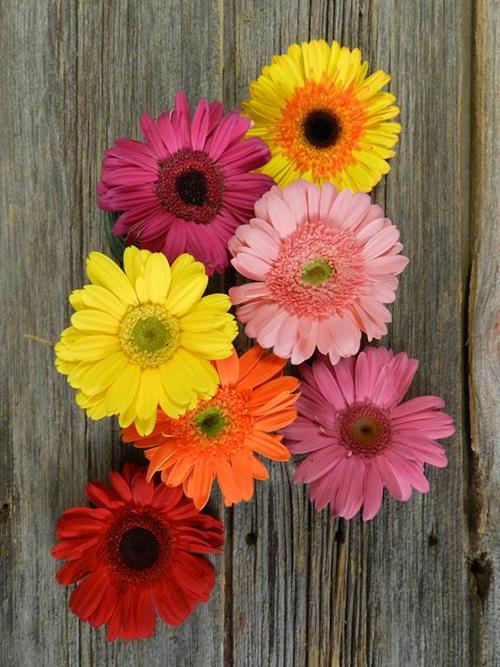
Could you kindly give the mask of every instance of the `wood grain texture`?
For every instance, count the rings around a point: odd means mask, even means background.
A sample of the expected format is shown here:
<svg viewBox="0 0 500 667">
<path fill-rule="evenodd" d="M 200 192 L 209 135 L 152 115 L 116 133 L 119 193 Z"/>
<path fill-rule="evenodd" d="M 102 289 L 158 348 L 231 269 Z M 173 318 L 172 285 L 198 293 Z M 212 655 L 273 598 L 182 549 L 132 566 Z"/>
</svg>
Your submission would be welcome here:
<svg viewBox="0 0 500 667">
<path fill-rule="evenodd" d="M 500 663 L 494 632 L 499 623 L 498 553 L 498 424 L 499 245 L 496 185 L 498 106 L 498 11 L 493 0 L 421 0 L 308 0 L 142 0 L 3 0 L 0 11 L 1 273 L 2 400 L 0 407 L 1 664 L 9 667 L 114 665 L 360 667 L 492 666 Z M 333 520 L 326 512 L 315 514 L 303 488 L 291 485 L 294 465 L 272 465 L 271 482 L 258 485 L 254 501 L 225 512 L 217 493 L 210 508 L 226 520 L 225 554 L 216 560 L 218 583 L 210 602 L 177 630 L 160 627 L 154 640 L 107 645 L 102 631 L 90 630 L 67 611 L 68 592 L 54 582 L 56 567 L 49 554 L 56 519 L 66 507 L 84 502 L 83 485 L 140 454 L 121 445 L 112 420 L 93 423 L 75 405 L 72 391 L 54 370 L 51 348 L 22 336 L 38 336 L 54 342 L 71 315 L 66 295 L 84 282 L 84 258 L 91 249 L 106 250 L 102 214 L 96 205 L 95 190 L 103 150 L 118 136 L 138 136 L 138 117 L 143 110 L 155 115 L 170 104 L 177 88 L 185 88 L 192 102 L 202 94 L 236 108 L 262 66 L 291 42 L 318 37 L 360 47 L 374 69 L 382 68 L 394 74 L 389 88 L 398 96 L 404 129 L 392 170 L 374 195 L 398 227 L 411 262 L 402 279 L 387 343 L 420 359 L 421 367 L 412 392 L 443 394 L 458 425 L 458 435 L 448 443 L 449 468 L 429 471 L 432 493 L 401 505 L 386 497 L 381 514 L 370 524 Z M 231 272 L 213 288 L 235 282 Z M 243 334 L 238 340 L 241 350 L 248 344 Z"/>
</svg>

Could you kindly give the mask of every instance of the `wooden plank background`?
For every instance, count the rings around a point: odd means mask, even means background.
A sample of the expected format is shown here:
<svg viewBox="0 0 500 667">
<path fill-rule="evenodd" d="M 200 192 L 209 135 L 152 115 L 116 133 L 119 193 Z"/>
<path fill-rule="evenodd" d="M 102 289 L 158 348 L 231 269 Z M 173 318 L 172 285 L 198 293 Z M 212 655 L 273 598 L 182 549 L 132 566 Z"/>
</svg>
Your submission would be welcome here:
<svg viewBox="0 0 500 667">
<path fill-rule="evenodd" d="M 499 622 L 498 551 L 498 361 L 495 348 L 500 333 L 498 199 L 498 14 L 494 0 L 253 0 L 2 0 L 0 7 L 0 200 L 2 395 L 0 409 L 1 665 L 5 667 L 87 665 L 268 667 L 272 666 L 489 667 L 500 663 L 500 650 L 494 634 Z M 320 37 L 360 47 L 374 69 L 383 68 L 394 74 L 389 88 L 397 95 L 404 129 L 392 170 L 374 194 L 400 229 L 410 264 L 403 277 L 387 343 L 418 357 L 422 363 L 413 393 L 442 393 L 457 421 L 458 435 L 449 442 L 449 468 L 430 471 L 431 493 L 401 505 L 387 498 L 379 516 L 368 525 L 314 513 L 303 488 L 290 485 L 294 465 L 273 465 L 271 483 L 260 484 L 253 502 L 225 512 L 217 495 L 210 507 L 226 521 L 225 554 L 217 559 L 218 583 L 210 601 L 178 630 L 160 627 L 154 640 L 107 645 L 103 631 L 90 630 L 67 611 L 68 591 L 54 583 L 55 565 L 49 554 L 56 519 L 66 507 L 83 502 L 83 486 L 139 454 L 121 444 L 113 421 L 87 422 L 64 379 L 55 373 L 52 350 L 28 336 L 55 340 L 69 319 L 68 292 L 82 284 L 85 255 L 92 249 L 108 250 L 95 194 L 103 150 L 119 135 L 138 136 L 138 115 L 144 110 L 156 115 L 171 103 L 176 89 L 185 88 L 192 101 L 204 95 L 235 108 L 262 66 L 291 43 Z"/>
</svg>

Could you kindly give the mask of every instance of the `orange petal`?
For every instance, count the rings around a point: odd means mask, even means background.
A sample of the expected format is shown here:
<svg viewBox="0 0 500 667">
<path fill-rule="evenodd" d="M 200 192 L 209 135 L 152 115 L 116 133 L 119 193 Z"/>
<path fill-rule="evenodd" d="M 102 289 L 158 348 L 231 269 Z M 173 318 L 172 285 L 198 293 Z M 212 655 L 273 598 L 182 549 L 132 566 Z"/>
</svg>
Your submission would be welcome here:
<svg viewBox="0 0 500 667">
<path fill-rule="evenodd" d="M 255 428 L 260 431 L 273 432 L 291 424 L 297 418 L 297 411 L 293 408 L 287 408 L 278 412 L 272 412 L 268 415 L 264 415 L 256 419 L 254 423 Z"/>
<path fill-rule="evenodd" d="M 240 361 L 240 380 L 237 385 L 238 389 L 252 388 L 262 384 L 275 376 L 282 371 L 287 362 L 287 361 L 278 357 L 272 353 L 269 353 L 264 356 L 242 377 L 241 367 L 243 357 Z"/>
<path fill-rule="evenodd" d="M 285 446 L 280 443 L 280 439 L 275 436 L 271 436 L 265 433 L 259 432 L 254 432 L 247 435 L 245 439 L 245 444 L 253 450 L 271 459 L 281 461 L 286 461 L 290 459 L 290 452 Z"/>
<path fill-rule="evenodd" d="M 254 478 L 261 480 L 265 480 L 269 478 L 269 473 L 267 469 L 263 463 L 254 456 L 251 456 L 250 459 L 251 467 L 251 471 Z"/>
<path fill-rule="evenodd" d="M 178 449 L 178 444 L 175 442 L 160 446 L 151 450 L 147 450 L 146 455 L 150 461 L 147 473 L 147 481 L 150 481 L 154 473 L 165 468 L 167 463 L 176 452 Z M 150 459 L 149 453 L 154 452 Z"/>
<path fill-rule="evenodd" d="M 244 378 L 256 365 L 264 354 L 266 352 L 260 346 L 256 345 L 250 349 L 242 355 L 239 361 L 240 371 L 240 380 Z"/>
<path fill-rule="evenodd" d="M 205 506 L 208 501 L 214 477 L 214 471 L 211 463 L 207 461 L 200 461 L 202 462 L 197 462 L 191 475 L 189 478 L 188 483 L 189 494 L 193 499 L 196 508 L 200 510 Z"/>
<path fill-rule="evenodd" d="M 242 450 L 232 453 L 231 460 L 235 482 L 240 492 L 242 499 L 247 501 L 251 499 L 253 495 L 253 478 L 250 470 L 249 459 L 249 452 Z"/>
<path fill-rule="evenodd" d="M 225 359 L 216 361 L 215 364 L 216 368 L 223 386 L 231 386 L 237 383 L 239 375 L 239 360 L 235 349 L 233 347 L 233 352 L 231 356 Z"/>
<path fill-rule="evenodd" d="M 255 406 L 270 402 L 275 400 L 277 396 L 290 394 L 298 388 L 300 384 L 299 380 L 291 376 L 283 376 L 274 379 L 254 389 L 248 403 L 249 406 Z"/>
<path fill-rule="evenodd" d="M 224 502 L 227 507 L 241 500 L 241 494 L 236 483 L 233 469 L 229 463 L 225 458 L 219 458 L 216 463 L 216 474 L 218 483 L 224 498 Z"/>
<path fill-rule="evenodd" d="M 187 458 L 187 457 L 183 457 L 178 459 L 171 469 L 167 477 L 165 478 L 168 485 L 174 487 L 179 485 L 184 482 L 187 477 L 193 468 L 195 463 L 194 461 Z"/>
</svg>

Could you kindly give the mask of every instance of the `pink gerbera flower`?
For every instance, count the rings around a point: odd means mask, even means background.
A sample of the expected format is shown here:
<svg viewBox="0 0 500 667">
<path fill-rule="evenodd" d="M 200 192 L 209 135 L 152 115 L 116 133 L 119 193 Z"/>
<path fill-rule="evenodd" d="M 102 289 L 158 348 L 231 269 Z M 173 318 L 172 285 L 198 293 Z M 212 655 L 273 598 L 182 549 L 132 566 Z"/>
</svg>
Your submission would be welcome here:
<svg viewBox="0 0 500 667">
<path fill-rule="evenodd" d="M 152 251 L 162 251 L 170 261 L 186 251 L 204 263 L 209 274 L 226 269 L 229 263 L 227 244 L 238 225 L 248 222 L 253 213 L 254 202 L 274 183 L 267 175 L 250 173 L 270 160 L 269 150 L 260 138 L 243 139 L 251 122 L 236 111 L 225 113 L 222 103 L 200 100 L 191 119 L 185 93 L 177 92 L 175 108 L 154 120 L 147 114 L 141 115 L 140 126 L 146 141 L 121 138 L 105 153 L 101 180 L 98 186 L 99 204 L 103 210 L 122 213 L 113 228 L 114 235 L 126 235 L 127 242 Z"/>
<path fill-rule="evenodd" d="M 429 485 L 423 471 L 425 463 L 440 467 L 447 466 L 446 454 L 435 439 L 451 436 L 455 431 L 452 418 L 443 412 L 444 400 L 435 396 L 423 396 L 402 402 L 418 367 L 418 362 L 403 353 L 396 354 L 384 348 L 367 347 L 356 358 L 342 359 L 334 368 L 326 357 L 318 358 L 311 367 L 304 364 L 301 368 L 302 379 L 301 397 L 297 403 L 298 419 L 284 431 L 289 449 L 296 454 L 310 454 L 298 466 L 293 481 L 309 483 L 310 496 L 319 511 L 329 504 L 332 515 L 352 519 L 363 505 L 363 520 L 370 520 L 380 510 L 384 486 L 397 500 L 408 501 L 413 488 L 422 493 L 429 491 Z"/>
<path fill-rule="evenodd" d="M 384 215 L 380 207 L 372 204 L 369 195 L 342 190 L 339 194 L 333 185 L 328 183 L 321 188 L 305 181 L 298 181 L 283 189 L 274 187 L 255 204 L 255 218 L 248 224 L 239 227 L 228 245 L 234 257 L 232 263 L 240 273 L 256 282 L 232 288 L 230 294 L 233 304 L 241 304 L 237 311 L 238 319 L 246 324 L 245 333 L 265 348 L 273 347 L 276 355 L 298 364 L 310 357 L 317 348 L 335 363 L 342 357 L 353 355 L 359 350 L 361 331 L 365 332 L 370 340 L 385 335 L 392 315 L 383 304 L 394 301 L 398 280 L 396 276 L 407 266 L 407 258 L 398 254 L 403 246 L 398 242 L 399 232 Z"/>
</svg>

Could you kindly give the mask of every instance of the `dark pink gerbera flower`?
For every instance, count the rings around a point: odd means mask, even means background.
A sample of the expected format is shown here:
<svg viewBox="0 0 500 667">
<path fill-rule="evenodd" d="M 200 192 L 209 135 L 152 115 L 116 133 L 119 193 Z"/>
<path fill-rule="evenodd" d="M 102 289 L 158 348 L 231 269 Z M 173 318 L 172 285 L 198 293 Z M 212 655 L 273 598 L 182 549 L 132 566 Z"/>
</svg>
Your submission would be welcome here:
<svg viewBox="0 0 500 667">
<path fill-rule="evenodd" d="M 162 251 L 170 261 L 187 251 L 205 264 L 208 273 L 222 272 L 229 264 L 227 245 L 239 224 L 246 224 L 253 215 L 254 204 L 273 184 L 271 177 L 251 172 L 265 164 L 271 156 L 267 147 L 260 138 L 243 139 L 251 122 L 237 111 L 224 112 L 223 104 L 200 99 L 192 118 L 184 91 L 177 94 L 174 109 L 161 115 L 155 121 L 147 114 L 141 115 L 140 126 L 146 141 L 121 138 L 105 152 L 101 180 L 98 186 L 99 206 L 106 211 L 122 213 L 113 227 L 114 235 L 126 235 L 127 242 L 152 251 Z"/>
<path fill-rule="evenodd" d="M 284 430 L 287 445 L 294 454 L 309 454 L 298 466 L 293 481 L 308 483 L 311 497 L 319 511 L 329 504 L 332 515 L 352 519 L 363 505 L 363 520 L 370 520 L 380 510 L 384 487 L 399 501 L 409 500 L 413 488 L 424 494 L 430 489 L 424 473 L 424 463 L 444 468 L 447 464 L 446 454 L 436 439 L 451 436 L 455 431 L 452 418 L 441 410 L 445 402 L 437 396 L 423 396 L 403 402 L 419 364 L 404 353 L 395 354 L 384 348 L 367 347 L 355 358 L 345 358 L 333 367 L 327 357 L 318 358 L 311 366 L 301 365 L 301 396 L 297 403 L 298 419 Z"/>
</svg>

